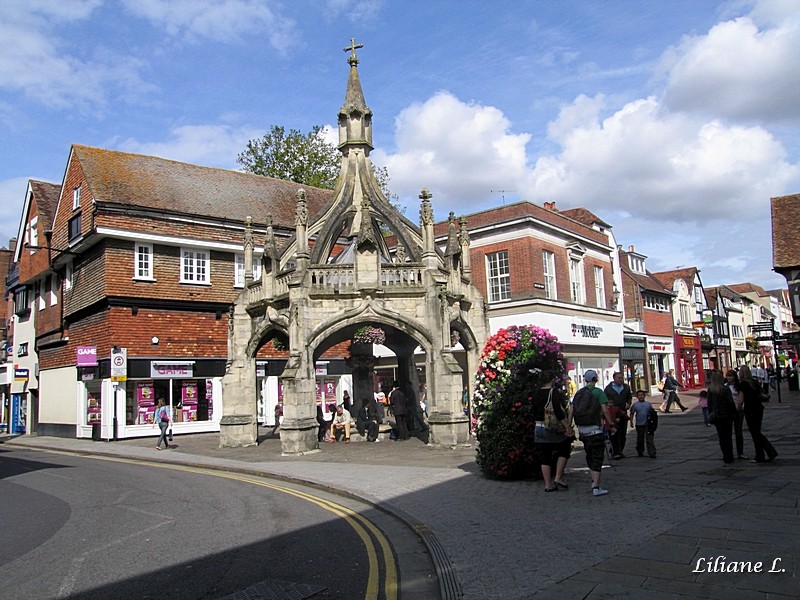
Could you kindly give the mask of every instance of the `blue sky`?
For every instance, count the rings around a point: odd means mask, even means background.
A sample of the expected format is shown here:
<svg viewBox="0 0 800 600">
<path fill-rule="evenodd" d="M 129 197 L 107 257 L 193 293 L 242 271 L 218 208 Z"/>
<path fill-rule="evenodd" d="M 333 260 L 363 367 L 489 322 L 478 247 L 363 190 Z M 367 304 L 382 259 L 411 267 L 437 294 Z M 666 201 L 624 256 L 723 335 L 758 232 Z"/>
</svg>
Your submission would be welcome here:
<svg viewBox="0 0 800 600">
<path fill-rule="evenodd" d="M 751 281 L 772 289 L 785 283 L 772 272 L 769 197 L 800 192 L 800 13 L 794 0 L 713 2 L 692 0 L 615 1 L 473 0 L 3 0 L 0 5 L 0 246 L 17 233 L 26 182 L 30 177 L 60 183 L 72 143 L 160 156 L 203 165 L 236 169 L 236 155 L 275 124 L 307 132 L 314 125 L 333 125 L 343 100 L 348 67 L 343 49 L 354 36 L 362 44 L 359 69 L 366 100 L 374 114 L 374 163 L 389 168 L 390 187 L 416 220 L 419 189 L 431 189 L 437 220 L 520 200 L 555 201 L 561 209 L 585 206 L 612 225 L 619 244 L 649 255 L 648 268 L 654 271 L 696 265 L 706 285 Z"/>
</svg>

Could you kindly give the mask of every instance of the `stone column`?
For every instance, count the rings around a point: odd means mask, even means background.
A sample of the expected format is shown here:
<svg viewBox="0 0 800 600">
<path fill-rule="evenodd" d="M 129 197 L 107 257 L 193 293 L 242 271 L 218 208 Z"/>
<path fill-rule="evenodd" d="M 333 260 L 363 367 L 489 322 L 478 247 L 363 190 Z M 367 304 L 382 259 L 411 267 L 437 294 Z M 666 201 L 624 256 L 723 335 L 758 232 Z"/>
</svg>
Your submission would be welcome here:
<svg viewBox="0 0 800 600">
<path fill-rule="evenodd" d="M 352 398 L 354 411 L 360 409 L 363 398 L 372 398 L 374 394 L 372 383 L 372 375 L 375 363 L 375 358 L 373 355 L 373 345 L 369 344 L 353 343 L 350 348 L 350 356 L 346 361 L 348 366 L 352 369 L 353 387 L 353 394 Z M 353 412 L 353 418 L 357 414 Z"/>
</svg>

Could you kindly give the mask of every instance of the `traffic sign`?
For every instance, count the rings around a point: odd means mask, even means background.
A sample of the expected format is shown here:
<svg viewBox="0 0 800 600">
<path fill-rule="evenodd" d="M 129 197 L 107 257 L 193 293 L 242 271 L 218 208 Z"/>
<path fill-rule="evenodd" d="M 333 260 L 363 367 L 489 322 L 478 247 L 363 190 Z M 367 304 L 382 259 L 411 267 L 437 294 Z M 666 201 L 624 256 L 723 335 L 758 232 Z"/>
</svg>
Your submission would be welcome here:
<svg viewBox="0 0 800 600">
<path fill-rule="evenodd" d="M 127 349 L 123 348 L 113 347 L 111 355 L 111 382 L 125 382 L 127 379 Z"/>
</svg>

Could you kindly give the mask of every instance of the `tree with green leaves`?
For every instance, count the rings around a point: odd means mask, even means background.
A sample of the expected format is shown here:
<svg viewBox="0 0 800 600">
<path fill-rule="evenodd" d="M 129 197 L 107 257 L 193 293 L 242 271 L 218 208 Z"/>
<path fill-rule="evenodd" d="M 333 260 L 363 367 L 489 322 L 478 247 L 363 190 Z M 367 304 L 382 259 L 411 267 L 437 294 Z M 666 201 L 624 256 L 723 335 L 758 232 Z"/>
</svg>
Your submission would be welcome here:
<svg viewBox="0 0 800 600">
<path fill-rule="evenodd" d="M 314 126 L 308 134 L 303 134 L 298 130 L 290 129 L 287 135 L 285 128 L 281 126 L 272 126 L 271 131 L 259 139 L 253 139 L 248 142 L 246 150 L 238 155 L 237 161 L 246 172 L 295 182 L 300 184 L 329 189 L 334 187 L 341 163 L 341 154 L 337 148 L 325 140 L 322 126 Z"/>
<path fill-rule="evenodd" d="M 316 125 L 307 135 L 291 128 L 287 134 L 283 126 L 274 126 L 263 138 L 250 140 L 245 151 L 238 155 L 237 161 L 246 172 L 295 182 L 301 184 L 327 189 L 333 189 L 340 169 L 342 155 L 336 146 L 325 140 L 322 126 Z M 402 214 L 406 209 L 400 205 L 398 196 L 391 193 L 388 186 L 390 179 L 387 167 L 377 167 L 373 166 L 374 174 L 385 197 Z"/>
</svg>

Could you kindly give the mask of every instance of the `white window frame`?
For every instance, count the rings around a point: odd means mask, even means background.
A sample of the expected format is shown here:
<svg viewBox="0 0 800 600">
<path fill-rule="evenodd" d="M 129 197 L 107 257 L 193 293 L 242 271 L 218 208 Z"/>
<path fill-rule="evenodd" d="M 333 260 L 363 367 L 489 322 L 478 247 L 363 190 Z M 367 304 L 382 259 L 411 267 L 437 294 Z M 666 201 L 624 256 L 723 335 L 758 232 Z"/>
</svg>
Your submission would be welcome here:
<svg viewBox="0 0 800 600">
<path fill-rule="evenodd" d="M 606 300 L 603 269 L 601 266 L 594 266 L 593 271 L 594 271 L 596 302 L 597 307 L 602 308 L 606 308 Z"/>
<path fill-rule="evenodd" d="M 72 262 L 68 262 L 65 266 L 65 274 L 63 282 L 64 290 L 71 290 L 73 283 L 73 270 L 74 268 Z"/>
<path fill-rule="evenodd" d="M 583 264 L 582 259 L 570 257 L 569 269 L 570 277 L 570 289 L 572 302 L 580 304 L 585 304 L 584 291 Z"/>
<path fill-rule="evenodd" d="M 81 199 L 81 186 L 79 186 L 73 189 L 73 200 L 72 207 L 73 211 L 80 209 Z"/>
<path fill-rule="evenodd" d="M 691 326 L 691 321 L 690 308 L 688 303 L 682 302 L 679 305 L 679 321 L 682 326 L 687 327 Z"/>
<path fill-rule="evenodd" d="M 191 248 L 181 248 L 180 283 L 200 285 L 210 285 L 210 254 L 208 250 L 202 250 Z"/>
<path fill-rule="evenodd" d="M 507 250 L 503 250 L 497 252 L 486 254 L 487 283 L 487 289 L 489 302 L 497 302 L 511 299 L 510 274 L 510 268 L 509 255 Z"/>
<path fill-rule="evenodd" d="M 543 277 L 545 289 L 545 297 L 549 299 L 557 299 L 557 291 L 555 263 L 555 253 L 547 250 L 543 250 L 542 253 L 543 273 Z"/>
<path fill-rule="evenodd" d="M 152 244 L 145 244 L 135 243 L 134 258 L 134 280 L 155 281 L 153 273 L 153 266 L 154 256 Z M 143 260 L 146 256 L 146 262 Z"/>
<path fill-rule="evenodd" d="M 645 261 L 641 258 L 630 255 L 628 257 L 628 261 L 630 269 L 634 272 L 642 274 L 646 274 Z"/>
<path fill-rule="evenodd" d="M 234 288 L 240 288 L 244 287 L 244 253 L 235 253 L 234 270 Z M 261 279 L 261 265 L 260 258 L 254 254 L 252 267 L 253 275 L 253 280 L 257 281 Z"/>
</svg>

